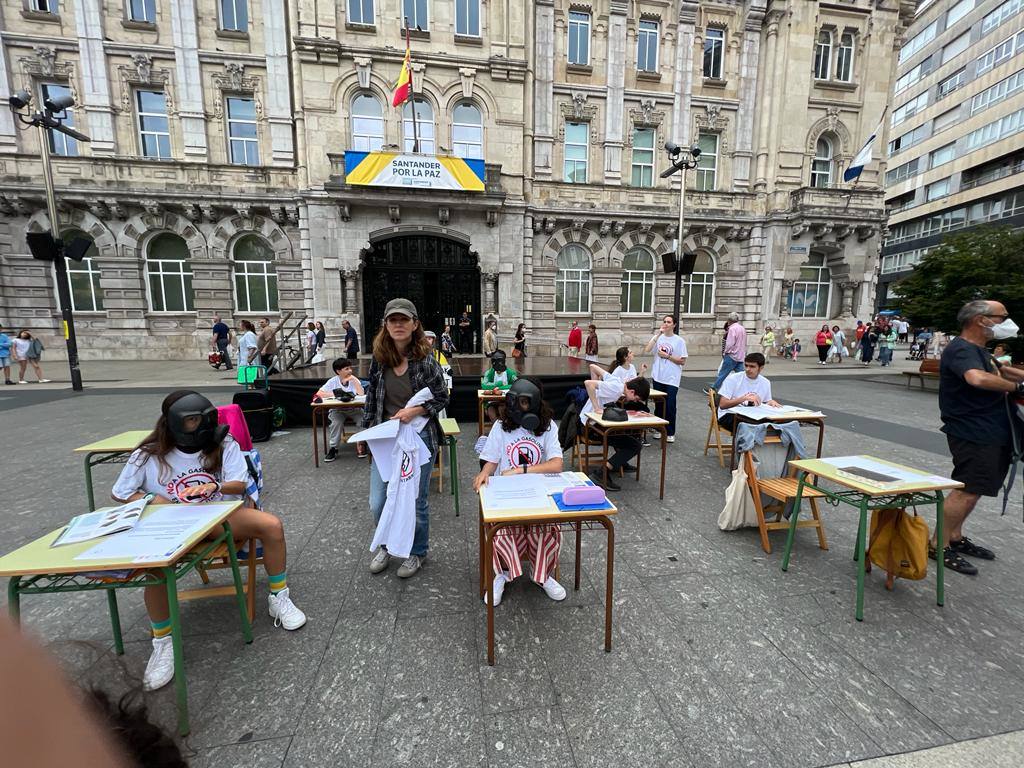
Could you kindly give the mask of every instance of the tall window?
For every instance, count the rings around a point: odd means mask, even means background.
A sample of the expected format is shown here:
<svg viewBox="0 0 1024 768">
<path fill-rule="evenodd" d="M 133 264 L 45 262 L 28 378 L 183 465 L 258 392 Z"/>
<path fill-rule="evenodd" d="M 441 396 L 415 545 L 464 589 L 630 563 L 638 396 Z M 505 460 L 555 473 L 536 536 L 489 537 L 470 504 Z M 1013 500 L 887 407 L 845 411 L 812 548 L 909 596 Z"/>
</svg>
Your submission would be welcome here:
<svg viewBox="0 0 1024 768">
<path fill-rule="evenodd" d="M 835 72 L 835 80 L 842 82 L 852 82 L 853 76 L 854 40 L 852 33 L 843 33 L 840 38 L 840 42 L 837 54 Z"/>
<path fill-rule="evenodd" d="M 566 122 L 565 127 L 564 164 L 565 181 L 572 183 L 587 183 L 588 171 L 588 157 L 589 125 L 585 123 L 578 123 Z"/>
<path fill-rule="evenodd" d="M 348 15 L 347 22 L 353 24 L 374 25 L 375 21 L 374 16 L 374 4 L 373 0 L 348 0 Z"/>
<path fill-rule="evenodd" d="M 936 19 L 907 42 L 901 49 L 899 53 L 899 62 L 902 63 L 924 48 L 932 40 L 936 37 L 938 26 L 938 19 Z"/>
<path fill-rule="evenodd" d="M 230 97 L 227 100 L 227 110 L 230 156 L 231 164 L 259 166 L 259 151 L 255 105 L 254 100 L 250 98 Z"/>
<path fill-rule="evenodd" d="M 707 78 L 721 79 L 723 71 L 724 43 L 725 32 L 721 29 L 707 28 L 705 34 L 703 58 L 703 76 Z"/>
<path fill-rule="evenodd" d="M 355 151 L 377 151 L 382 148 L 384 141 L 384 122 L 381 104 L 376 96 L 366 93 L 356 94 L 352 101 L 351 112 L 352 146 Z"/>
<path fill-rule="evenodd" d="M 650 128 L 635 128 L 633 139 L 631 185 L 635 187 L 653 187 L 655 143 L 655 130 Z"/>
<path fill-rule="evenodd" d="M 278 311 L 278 298 L 277 277 L 274 266 L 274 253 L 267 242 L 257 235 L 244 235 L 236 241 L 233 250 L 235 276 L 236 304 L 238 311 L 243 313 L 274 312 Z"/>
<path fill-rule="evenodd" d="M 818 188 L 826 188 L 831 186 L 832 182 L 833 160 L 833 149 L 831 141 L 824 137 L 817 139 L 815 154 L 811 169 L 811 187 Z"/>
<path fill-rule="evenodd" d="M 457 157 L 483 159 L 483 126 L 481 112 L 473 103 L 462 103 L 457 105 L 453 111 L 452 120 L 452 151 Z"/>
<path fill-rule="evenodd" d="M 815 47 L 814 68 L 814 75 L 815 79 L 827 80 L 829 78 L 832 44 L 832 35 L 831 31 L 822 29 L 819 33 Z"/>
<path fill-rule="evenodd" d="M 57 131 L 47 131 L 50 154 L 62 156 L 79 156 L 78 141 Z M 70 91 L 67 86 L 56 84 L 43 84 L 41 88 L 43 100 L 62 97 L 70 95 Z M 63 124 L 71 127 L 75 126 L 73 111 L 69 109 L 62 113 L 67 116 L 61 120 Z"/>
<path fill-rule="evenodd" d="M 637 71 L 655 72 L 658 70 L 658 57 L 659 23 L 653 20 L 641 19 L 639 23 L 637 43 Z"/>
<path fill-rule="evenodd" d="M 653 311 L 653 300 L 655 280 L 654 274 L 654 258 L 650 251 L 644 248 L 637 247 L 627 251 L 623 259 L 623 271 L 621 287 L 621 312 L 634 314 L 649 313 Z"/>
<path fill-rule="evenodd" d="M 480 37 L 480 0 L 455 0 L 455 9 L 456 35 Z"/>
<path fill-rule="evenodd" d="M 156 0 L 129 0 L 128 5 L 128 18 L 133 21 L 152 23 L 156 23 Z"/>
<path fill-rule="evenodd" d="M 29 8 L 32 10 L 45 13 L 58 14 L 58 0 L 30 0 Z"/>
<path fill-rule="evenodd" d="M 139 142 L 142 155 L 147 158 L 164 159 L 171 159 L 170 135 L 164 91 L 141 91 L 136 91 L 136 101 L 139 135 Z"/>
<path fill-rule="evenodd" d="M 576 244 L 568 244 L 559 253 L 556 260 L 557 273 L 556 277 L 555 312 L 588 314 L 590 310 L 591 282 L 591 261 L 589 253 L 581 246 Z"/>
<path fill-rule="evenodd" d="M 428 0 L 403 0 L 403 9 L 405 18 L 408 22 L 410 29 L 417 29 L 423 31 L 429 31 Z"/>
<path fill-rule="evenodd" d="M 248 28 L 248 19 L 247 0 L 220 0 L 221 4 L 221 21 L 223 30 L 246 32 Z"/>
<path fill-rule="evenodd" d="M 960 0 L 947 12 L 946 28 L 949 28 L 972 10 L 974 6 L 975 0 Z"/>
<path fill-rule="evenodd" d="M 67 260 L 66 265 L 73 311 L 82 312 L 96 312 L 103 311 L 103 292 L 99 282 L 100 273 L 95 260 L 98 255 L 94 242 L 87 251 L 81 262 Z M 92 241 L 91 237 L 79 230 L 70 230 L 62 233 L 61 237 L 65 243 L 69 243 L 76 238 L 83 238 Z"/>
<path fill-rule="evenodd" d="M 708 254 L 698 250 L 693 273 L 683 277 L 683 295 L 681 305 L 681 312 L 685 314 L 712 314 L 714 305 L 715 281 L 715 274 L 716 268 L 714 259 Z"/>
<path fill-rule="evenodd" d="M 964 79 L 965 69 L 960 69 L 959 71 L 939 82 L 937 90 L 937 99 L 941 99 L 948 95 L 959 88 L 964 84 Z"/>
<path fill-rule="evenodd" d="M 801 268 L 798 280 L 794 284 L 790 292 L 789 306 L 791 315 L 798 318 L 823 318 L 828 317 L 831 282 L 830 271 L 822 254 L 811 254 L 807 263 Z"/>
<path fill-rule="evenodd" d="M 568 63 L 582 66 L 589 65 L 589 51 L 591 20 L 590 14 L 578 11 L 570 11 L 568 33 Z"/>
<path fill-rule="evenodd" d="M 194 298 L 192 284 L 192 276 L 187 245 L 183 239 L 177 235 L 166 233 L 155 236 L 150 242 L 147 251 L 147 271 L 150 294 L 150 308 L 156 312 L 189 312 L 194 310 Z"/>
<path fill-rule="evenodd" d="M 414 152 L 414 127 L 419 139 L 419 152 L 427 154 L 436 153 L 435 128 L 432 108 L 428 101 L 417 99 L 411 103 L 407 101 L 403 106 L 403 124 L 405 152 Z M 413 117 L 412 104 L 415 104 L 416 125 L 413 124 Z"/>
<path fill-rule="evenodd" d="M 701 151 L 696 168 L 696 186 L 697 190 L 714 191 L 717 186 L 717 164 L 719 135 L 712 133 L 700 133 L 698 137 L 698 145 Z"/>
</svg>

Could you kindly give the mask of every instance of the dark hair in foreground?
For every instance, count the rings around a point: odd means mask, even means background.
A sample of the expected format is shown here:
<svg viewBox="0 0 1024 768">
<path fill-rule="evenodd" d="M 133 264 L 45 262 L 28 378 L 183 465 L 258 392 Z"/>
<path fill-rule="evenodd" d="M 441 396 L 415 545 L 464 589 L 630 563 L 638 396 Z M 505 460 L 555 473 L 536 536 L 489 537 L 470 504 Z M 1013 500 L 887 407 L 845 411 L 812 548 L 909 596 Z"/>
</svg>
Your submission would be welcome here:
<svg viewBox="0 0 1024 768">
<path fill-rule="evenodd" d="M 107 731 L 135 765 L 147 768 L 189 768 L 175 740 L 162 728 L 150 720 L 148 710 L 144 703 L 134 707 L 135 691 L 130 691 L 114 703 L 106 692 L 93 688 L 87 692 L 86 701 Z"/>
<path fill-rule="evenodd" d="M 761 352 L 753 352 L 746 355 L 744 359 L 744 363 L 754 363 L 761 367 L 763 367 L 766 363 L 766 358 Z"/>
<path fill-rule="evenodd" d="M 650 396 L 651 386 L 647 379 L 642 377 L 638 377 L 625 382 L 625 388 L 634 392 L 642 401 L 646 402 Z"/>
<path fill-rule="evenodd" d="M 332 365 L 332 369 L 336 372 L 353 365 L 352 361 L 347 358 L 341 357 L 335 360 Z"/>
<path fill-rule="evenodd" d="M 541 398 L 541 402 L 539 414 L 540 420 L 540 424 L 534 434 L 538 437 L 543 436 L 550 426 L 554 418 L 554 414 L 553 410 L 544 398 L 544 392 L 543 385 L 540 379 L 533 376 L 522 376 L 518 380 L 525 380 L 530 382 L 538 388 Z M 507 432 L 512 432 L 520 427 L 512 420 L 511 415 L 506 411 L 501 421 L 501 427 Z"/>
</svg>

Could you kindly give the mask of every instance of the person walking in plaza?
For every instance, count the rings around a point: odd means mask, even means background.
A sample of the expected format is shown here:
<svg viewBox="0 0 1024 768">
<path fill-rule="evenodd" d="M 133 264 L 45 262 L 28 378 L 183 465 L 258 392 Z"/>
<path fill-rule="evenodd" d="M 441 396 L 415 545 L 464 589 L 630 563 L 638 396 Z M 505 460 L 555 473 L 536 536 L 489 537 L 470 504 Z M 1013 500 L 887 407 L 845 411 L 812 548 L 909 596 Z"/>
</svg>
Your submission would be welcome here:
<svg viewBox="0 0 1024 768">
<path fill-rule="evenodd" d="M 238 366 L 245 366 L 253 365 L 258 357 L 258 339 L 253 322 L 246 320 L 241 320 L 239 324 L 238 347 Z"/>
<path fill-rule="evenodd" d="M 829 349 L 829 359 L 835 357 L 837 362 L 842 363 L 843 357 L 847 355 L 847 350 L 845 346 L 845 334 L 837 324 L 832 327 L 832 343 Z"/>
<path fill-rule="evenodd" d="M 787 357 L 792 357 L 795 335 L 793 330 L 791 327 L 787 327 L 784 332 L 782 349 L 780 351 L 780 356 Z"/>
<path fill-rule="evenodd" d="M 944 540 L 938 543 L 933 536 L 931 556 L 935 558 L 941 545 L 945 567 L 967 575 L 976 575 L 977 567 L 963 556 L 994 560 L 996 555 L 989 549 L 972 541 L 963 534 L 963 526 L 981 496 L 998 496 L 1016 451 L 1020 451 L 1024 425 L 1012 399 L 1024 397 L 1024 371 L 997 363 L 985 346 L 992 341 L 1016 337 L 1020 329 L 1009 316 L 1004 305 L 996 301 L 976 300 L 963 305 L 957 316 L 961 334 L 947 345 L 940 360 L 939 410 L 954 466 L 952 478 L 964 484 L 964 488 L 951 491 L 944 504 Z"/>
<path fill-rule="evenodd" d="M 861 341 L 866 329 L 866 327 L 862 320 L 857 319 L 856 323 L 854 344 L 851 350 L 851 353 L 854 359 L 860 358 Z"/>
<path fill-rule="evenodd" d="M 525 323 L 520 323 L 517 327 L 514 338 L 513 353 L 513 358 L 527 358 L 526 335 L 526 328 Z"/>
<path fill-rule="evenodd" d="M 682 370 L 687 358 L 687 347 L 684 339 L 675 333 L 676 319 L 673 315 L 667 314 L 662 316 L 660 331 L 655 334 L 644 347 L 644 354 L 655 351 L 654 363 L 651 370 L 654 388 L 666 393 L 664 418 L 668 421 L 667 430 L 667 442 L 675 443 L 677 399 Z M 654 432 L 655 436 L 660 437 L 660 433 Z"/>
<path fill-rule="evenodd" d="M 341 323 L 345 332 L 344 343 L 344 356 L 350 360 L 356 361 L 360 352 L 358 334 L 349 322 L 346 320 Z"/>
<path fill-rule="evenodd" d="M 766 364 L 775 347 L 775 335 L 771 325 L 766 325 L 760 341 L 762 352 L 766 360 Z"/>
<path fill-rule="evenodd" d="M 7 334 L 3 332 L 3 328 L 0 324 L 0 366 L 3 370 L 5 382 L 6 385 L 15 385 L 10 376 L 10 367 L 12 340 Z"/>
<path fill-rule="evenodd" d="M 828 353 L 832 342 L 832 333 L 827 324 L 824 324 L 814 338 L 818 353 L 820 365 L 826 365 Z"/>
<path fill-rule="evenodd" d="M 599 342 L 596 327 L 593 323 L 588 326 L 588 335 L 585 342 L 585 359 L 590 362 L 598 362 Z"/>
<path fill-rule="evenodd" d="M 449 361 L 453 359 L 457 349 L 452 338 L 452 330 L 450 325 L 446 324 L 440 338 L 440 349 L 441 351 Z"/>
<path fill-rule="evenodd" d="M 496 322 L 490 321 L 485 328 L 483 340 L 483 352 L 485 357 L 489 358 L 494 354 L 498 347 L 496 327 Z"/>
<path fill-rule="evenodd" d="M 719 369 L 717 377 L 711 388 L 717 391 L 727 376 L 734 372 L 743 370 L 744 360 L 747 347 L 747 333 L 745 328 L 740 322 L 738 313 L 734 312 L 729 315 L 729 322 L 724 345 L 722 362 Z"/>
<path fill-rule="evenodd" d="M 41 355 L 44 349 L 41 341 L 33 337 L 27 329 L 22 329 L 13 342 L 14 356 L 19 365 L 19 384 L 27 384 L 25 377 L 26 368 L 31 365 L 37 377 L 38 383 L 49 383 L 49 379 L 44 378 L 40 363 Z"/>
<path fill-rule="evenodd" d="M 315 324 L 316 336 L 317 352 L 322 353 L 326 343 L 326 330 L 324 324 L 318 320 Z"/>
<path fill-rule="evenodd" d="M 222 321 L 220 315 L 214 314 L 213 321 L 211 344 L 211 350 L 216 351 L 220 353 L 220 362 L 215 368 L 219 370 L 222 363 L 225 367 L 225 370 L 231 370 L 232 368 L 229 352 L 230 345 L 233 339 L 233 333 L 227 324 Z"/>
<path fill-rule="evenodd" d="M 898 341 L 901 343 L 908 343 L 909 324 L 907 320 L 901 317 L 897 322 Z"/>
<path fill-rule="evenodd" d="M 869 366 L 872 361 L 879 336 L 877 328 L 873 325 L 865 324 L 865 329 L 861 337 L 860 346 L 860 358 L 864 366 Z"/>
<path fill-rule="evenodd" d="M 411 577 L 419 571 L 429 548 L 429 497 L 430 471 L 441 437 L 438 415 L 448 404 L 449 394 L 441 367 L 433 357 L 430 343 L 423 332 L 415 305 L 407 299 L 397 298 L 389 301 L 385 308 L 383 325 L 373 340 L 371 365 L 362 422 L 364 429 L 393 418 L 406 425 L 419 417 L 427 417 L 427 423 L 418 434 L 427 448 L 427 459 L 422 462 L 415 502 L 415 531 L 410 553 L 396 573 L 401 578 Z M 377 461 L 371 464 L 369 506 L 375 524 L 379 522 L 386 503 L 389 482 L 379 474 Z M 370 564 L 370 572 L 376 574 L 387 569 L 391 557 L 385 547 L 381 546 L 375 552 Z M 429 389 L 430 399 L 419 405 L 407 407 L 409 400 L 423 389 Z"/>
<path fill-rule="evenodd" d="M 568 353 L 571 356 L 578 357 L 582 344 L 582 331 L 579 327 L 578 322 L 574 320 L 572 322 L 570 331 L 567 339 Z"/>
<path fill-rule="evenodd" d="M 878 338 L 880 366 L 885 367 L 890 367 L 896 342 L 898 338 L 898 334 L 896 328 L 891 324 L 880 332 Z"/>
<path fill-rule="evenodd" d="M 259 332 L 258 336 L 259 344 L 259 352 L 261 363 L 266 369 L 267 374 L 271 373 L 278 350 L 278 344 L 274 327 L 271 324 L 269 318 L 264 317 L 259 320 Z"/>
<path fill-rule="evenodd" d="M 317 334 L 315 322 L 307 322 L 306 343 L 306 363 L 312 362 L 317 353 Z"/>
</svg>

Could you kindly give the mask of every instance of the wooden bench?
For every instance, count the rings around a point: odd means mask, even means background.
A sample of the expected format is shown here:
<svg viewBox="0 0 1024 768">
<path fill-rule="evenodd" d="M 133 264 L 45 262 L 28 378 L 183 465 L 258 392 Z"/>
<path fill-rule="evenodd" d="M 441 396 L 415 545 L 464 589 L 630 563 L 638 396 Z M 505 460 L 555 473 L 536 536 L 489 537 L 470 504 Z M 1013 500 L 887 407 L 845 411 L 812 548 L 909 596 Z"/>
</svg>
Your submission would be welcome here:
<svg viewBox="0 0 1024 768">
<path fill-rule="evenodd" d="M 939 366 L 940 362 L 938 358 L 930 358 L 922 361 L 918 371 L 906 371 L 902 373 L 907 379 L 907 387 L 910 388 L 911 381 L 916 378 L 920 383 L 921 389 L 925 390 L 925 379 L 939 379 Z"/>
</svg>

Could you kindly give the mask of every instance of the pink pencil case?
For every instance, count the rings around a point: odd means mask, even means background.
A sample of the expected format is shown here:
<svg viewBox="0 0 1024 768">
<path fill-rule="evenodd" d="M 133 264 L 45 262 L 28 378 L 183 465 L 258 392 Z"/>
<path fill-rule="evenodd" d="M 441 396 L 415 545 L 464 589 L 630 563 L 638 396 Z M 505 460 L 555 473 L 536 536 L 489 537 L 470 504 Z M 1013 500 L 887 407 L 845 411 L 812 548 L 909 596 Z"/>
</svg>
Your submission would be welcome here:
<svg viewBox="0 0 1024 768">
<path fill-rule="evenodd" d="M 595 486 L 573 486 L 565 489 L 562 494 L 562 500 L 565 505 L 570 506 L 580 506 L 599 505 L 603 503 L 606 499 L 605 491 L 601 487 Z"/>
</svg>

